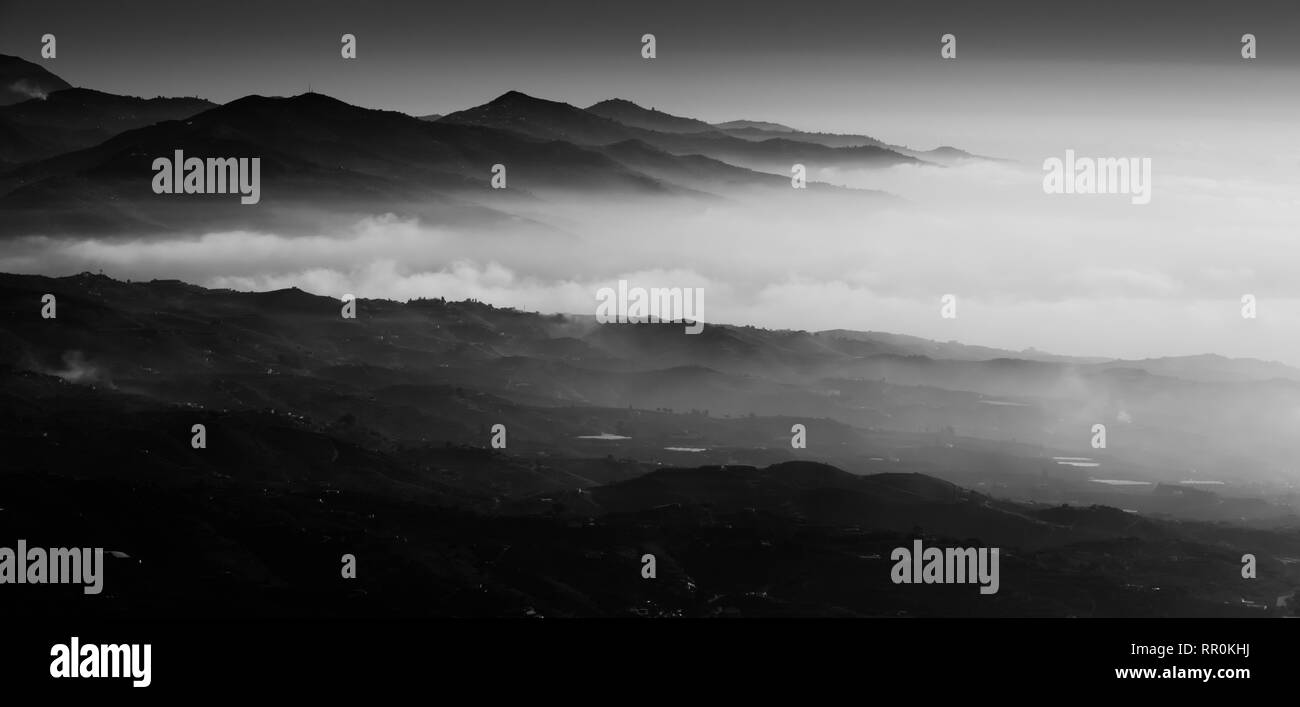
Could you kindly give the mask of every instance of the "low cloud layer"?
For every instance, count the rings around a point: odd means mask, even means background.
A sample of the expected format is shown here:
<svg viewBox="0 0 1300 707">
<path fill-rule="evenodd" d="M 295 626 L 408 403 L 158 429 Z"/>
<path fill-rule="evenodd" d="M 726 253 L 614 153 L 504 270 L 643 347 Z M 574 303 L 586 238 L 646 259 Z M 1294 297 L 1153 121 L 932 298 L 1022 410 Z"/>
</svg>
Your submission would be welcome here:
<svg viewBox="0 0 1300 707">
<path fill-rule="evenodd" d="M 1016 349 L 1031 347 L 1068 354 L 1134 357 L 1211 353 L 1300 362 L 1300 282 L 1293 276 L 1300 257 L 1293 224 L 1300 223 L 1300 186 L 1283 159 L 1266 171 L 1213 170 L 1156 156 L 1153 203 L 1136 207 L 1123 195 L 1049 195 L 1042 192 L 1040 164 L 975 162 L 949 168 L 908 166 L 879 170 L 810 170 L 810 178 L 848 186 L 888 190 L 905 199 L 885 207 L 851 193 L 832 195 L 800 190 L 765 198 L 741 195 L 710 205 L 685 200 L 552 198 L 527 215 L 555 229 L 450 228 L 380 215 L 304 238 L 257 232 L 218 232 L 195 238 L 141 240 L 40 238 L 10 242 L 0 263 L 4 271 L 62 274 L 91 270 L 132 279 L 175 278 L 210 286 L 256 291 L 294 286 L 324 295 L 405 300 L 416 297 L 470 298 L 542 312 L 594 313 L 596 290 L 622 279 L 648 287 L 705 287 L 706 321 L 813 330 L 832 328 L 874 329 Z M 957 319 L 940 318 L 940 297 L 957 295 Z M 1241 296 L 1258 298 L 1258 319 L 1241 318 Z"/>
</svg>

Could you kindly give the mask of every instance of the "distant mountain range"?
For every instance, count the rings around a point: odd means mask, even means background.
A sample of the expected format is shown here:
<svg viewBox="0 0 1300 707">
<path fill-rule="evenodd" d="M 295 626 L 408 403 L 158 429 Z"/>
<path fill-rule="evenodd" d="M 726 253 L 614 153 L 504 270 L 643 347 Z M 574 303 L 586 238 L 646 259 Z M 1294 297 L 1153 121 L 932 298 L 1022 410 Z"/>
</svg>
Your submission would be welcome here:
<svg viewBox="0 0 1300 707">
<path fill-rule="evenodd" d="M 761 121 L 739 120 L 713 124 L 643 108 L 627 100 L 613 99 L 595 104 L 584 110 L 626 125 L 666 133 L 714 134 L 719 132 L 732 137 L 758 142 L 778 140 L 805 143 L 831 148 L 851 148 L 874 147 L 929 163 L 952 164 L 967 160 L 992 160 L 956 148 L 945 146 L 926 151 L 921 151 L 897 145 L 891 145 L 872 137 L 863 135 L 805 132 L 780 124 Z M 733 151 L 733 158 L 759 165 L 772 164 L 770 156 L 758 149 L 748 152 L 729 146 Z M 839 164 L 851 153 L 813 153 L 823 157 L 824 164 Z M 883 153 L 877 159 L 886 159 Z"/>
<path fill-rule="evenodd" d="M 6 214 L 0 234 L 186 232 L 222 227 L 309 228 L 315 223 L 303 214 L 389 212 L 444 219 L 509 217 L 485 196 L 492 164 L 508 164 L 511 193 L 530 196 L 563 189 L 711 199 L 717 190 L 789 188 L 790 166 L 875 168 L 900 164 L 943 163 L 953 155 L 916 153 L 861 136 L 827 136 L 784 130 L 765 133 L 759 124 L 717 126 L 648 109 L 624 100 L 605 101 L 584 109 L 511 91 L 485 104 L 446 115 L 413 116 L 352 106 L 316 93 L 287 98 L 250 96 L 219 106 L 197 98 L 136 98 L 71 87 L 35 64 L 0 55 L 0 75 L 11 76 L 13 86 L 36 86 L 28 97 L 0 107 L 0 207 Z M 153 157 L 170 156 L 177 149 L 194 156 L 259 156 L 269 202 L 258 210 L 239 209 L 237 202 L 183 197 L 157 199 L 147 188 Z M 863 199 L 880 199 L 880 192 L 860 191 Z M 850 191 L 813 183 L 813 190 Z"/>
<path fill-rule="evenodd" d="M 781 132 L 785 133 L 798 132 L 793 128 L 781 124 L 763 121 L 741 120 L 735 120 L 712 124 L 719 129 L 730 131 L 739 130 L 755 130 L 773 132 Z"/>
<path fill-rule="evenodd" d="M 521 132 L 541 139 L 560 140 L 585 145 L 602 145 L 629 140 L 638 140 L 675 155 L 700 154 L 753 169 L 789 174 L 791 165 L 875 167 L 919 163 L 918 159 L 881 146 L 878 142 L 832 147 L 813 141 L 791 139 L 788 134 L 762 139 L 742 139 L 700 121 L 646 109 L 625 100 L 604 101 L 584 110 L 567 104 L 536 98 L 512 91 L 484 105 L 443 116 L 439 122 L 465 123 Z"/>
<path fill-rule="evenodd" d="M 648 109 L 623 99 L 609 99 L 586 107 L 585 112 L 610 119 L 625 126 L 667 133 L 694 133 L 715 131 L 717 127 L 696 119 L 680 117 L 661 112 L 652 108 Z"/>
</svg>

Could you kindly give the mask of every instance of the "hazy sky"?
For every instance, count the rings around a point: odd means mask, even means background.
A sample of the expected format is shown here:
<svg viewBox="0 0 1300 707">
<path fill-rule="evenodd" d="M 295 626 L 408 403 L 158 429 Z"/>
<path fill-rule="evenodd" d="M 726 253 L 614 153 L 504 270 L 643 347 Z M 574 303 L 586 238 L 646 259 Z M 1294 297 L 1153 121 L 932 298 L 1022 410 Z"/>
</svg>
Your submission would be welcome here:
<svg viewBox="0 0 1300 707">
<path fill-rule="evenodd" d="M 889 140 L 922 142 L 940 132 L 969 140 L 958 117 L 994 122 L 998 116 L 1040 112 L 1066 100 L 1090 114 L 1178 112 L 1194 107 L 1231 112 L 1243 99 L 1296 107 L 1300 59 L 1300 11 L 1295 2 L 1216 1 L 1047 3 L 1021 0 L 989 3 L 846 0 L 834 2 L 565 1 L 547 2 L 504 0 L 488 3 L 314 1 L 193 3 L 133 0 L 126 8 L 116 3 L 0 0 L 0 51 L 36 60 L 42 33 L 57 35 L 60 56 L 42 64 L 76 85 L 135 95 L 194 95 L 221 102 L 252 93 L 290 96 L 311 87 L 354 104 L 420 113 L 456 111 L 514 89 L 584 105 L 615 95 L 713 120 L 749 117 L 785 120 L 808 128 L 886 133 Z M 1248 66 L 1239 59 L 1240 36 L 1247 31 L 1259 37 L 1259 58 Z M 948 31 L 958 36 L 958 60 L 938 58 L 939 37 Z M 358 60 L 341 60 L 338 39 L 345 32 L 358 36 Z M 649 31 L 657 37 L 658 57 L 650 62 L 639 57 L 640 37 Z M 1105 101 L 1088 100 L 1101 87 Z M 1131 108 L 1108 100 L 1137 101 Z"/>
<path fill-rule="evenodd" d="M 289 95 L 311 88 L 355 104 L 419 114 L 465 109 L 512 89 L 583 106 L 613 96 L 704 120 L 763 119 L 812 130 L 855 132 L 921 148 L 947 144 L 1020 162 L 949 170 L 898 168 L 882 172 L 816 173 L 811 177 L 900 193 L 915 205 L 909 213 L 868 214 L 841 207 L 643 215 L 640 225 L 616 204 L 565 215 L 589 241 L 581 257 L 507 236 L 497 241 L 380 219 L 345 226 L 306 245 L 271 234 L 213 234 L 197 241 L 150 243 L 75 242 L 49 249 L 46 262 L 61 273 L 95 265 L 116 276 L 180 277 L 207 284 L 265 288 L 295 284 L 327 294 L 469 296 L 538 310 L 586 311 L 593 287 L 625 275 L 709 286 L 708 320 L 813 329 L 837 327 L 886 330 L 988 345 L 1131 357 L 1212 352 L 1300 362 L 1300 110 L 1300 3 L 1288 2 L 1093 2 L 1069 6 L 1042 2 L 491 2 L 132 2 L 0 2 L 0 51 L 36 61 L 75 85 L 134 95 L 197 95 L 223 102 L 248 94 Z M 1046 198 L 1039 186 L 1041 161 L 1069 148 L 1093 156 L 1151 156 L 1157 184 L 1150 207 Z M 937 319 L 938 295 L 960 294 L 964 313 L 955 321 Z M 1260 320 L 1244 323 L 1235 304 L 1243 292 L 1261 295 Z M 0 267 L 20 270 L 36 261 L 10 245 Z M 58 59 L 39 60 L 40 35 L 58 36 Z M 958 59 L 939 59 L 939 37 L 957 34 Z M 358 60 L 341 60 L 339 36 L 358 36 Z M 657 37 L 658 59 L 642 60 L 639 39 L 648 31 Z M 1257 35 L 1259 59 L 1242 61 L 1240 36 Z M 615 223 L 630 242 L 600 240 Z"/>
<path fill-rule="evenodd" d="M 114 3 L 0 0 L 0 50 L 37 61 L 42 34 L 58 36 L 59 57 L 41 63 L 75 85 L 134 95 L 198 95 L 221 103 L 248 94 L 293 95 L 311 88 L 354 104 L 420 114 L 449 112 L 477 105 L 511 89 L 583 105 L 614 96 L 711 121 L 748 118 L 782 121 L 805 129 L 866 133 L 891 142 L 925 148 L 946 144 L 1027 159 L 1036 156 L 1035 132 L 1087 133 L 1096 119 L 1190 120 L 1217 116 L 1241 120 L 1293 119 L 1300 107 L 1300 11 L 1294 1 L 1091 2 L 1072 6 L 1023 0 L 989 3 L 849 0 L 841 2 L 539 2 L 510 0 L 482 3 L 312 1 L 195 3 L 135 0 L 127 13 Z M 352 62 L 339 57 L 339 37 L 346 32 L 358 37 L 358 58 Z M 1240 36 L 1248 31 L 1258 36 L 1258 60 L 1240 60 Z M 958 37 L 958 58 L 947 62 L 937 56 L 944 32 Z M 650 62 L 640 56 L 640 37 L 647 32 L 657 35 L 658 57 Z"/>
</svg>

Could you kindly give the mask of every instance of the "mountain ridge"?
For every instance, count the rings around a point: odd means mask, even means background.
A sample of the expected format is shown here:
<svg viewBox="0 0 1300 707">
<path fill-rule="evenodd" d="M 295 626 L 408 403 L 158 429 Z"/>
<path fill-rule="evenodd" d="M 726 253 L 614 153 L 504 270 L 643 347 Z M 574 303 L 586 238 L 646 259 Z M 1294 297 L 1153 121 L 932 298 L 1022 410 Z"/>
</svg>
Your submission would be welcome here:
<svg viewBox="0 0 1300 707">
<path fill-rule="evenodd" d="M 16 56 L 0 54 L 0 107 L 36 98 L 42 98 L 50 92 L 71 88 L 71 84 L 39 65 Z"/>
</svg>

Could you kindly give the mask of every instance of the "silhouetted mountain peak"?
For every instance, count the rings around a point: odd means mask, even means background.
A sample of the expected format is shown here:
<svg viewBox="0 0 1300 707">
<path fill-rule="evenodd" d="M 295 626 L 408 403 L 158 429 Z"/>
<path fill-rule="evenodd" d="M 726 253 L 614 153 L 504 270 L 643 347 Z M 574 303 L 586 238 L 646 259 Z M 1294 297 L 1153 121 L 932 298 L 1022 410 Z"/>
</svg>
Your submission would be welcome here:
<svg viewBox="0 0 1300 707">
<path fill-rule="evenodd" d="M 585 109 L 589 113 L 613 120 L 627 126 L 670 133 L 695 132 L 712 132 L 714 127 L 703 121 L 674 115 L 651 108 L 646 108 L 628 100 L 615 98 L 599 102 Z"/>
<path fill-rule="evenodd" d="M 597 108 L 632 108 L 644 110 L 641 106 L 629 100 L 620 98 L 614 98 L 601 101 L 588 107 L 587 110 L 591 110 Z"/>
<path fill-rule="evenodd" d="M 0 105 L 8 105 L 32 99 L 43 99 L 53 92 L 70 88 L 70 84 L 37 64 L 25 60 L 18 57 L 0 54 Z"/>
<path fill-rule="evenodd" d="M 511 90 L 484 104 L 444 116 L 440 122 L 489 123 L 495 120 L 527 117 L 548 118 L 579 118 L 596 119 L 576 107 L 566 103 L 532 96 L 515 90 Z"/>
<path fill-rule="evenodd" d="M 247 109 L 262 109 L 267 108 L 292 109 L 316 109 L 320 108 L 366 110 L 321 93 L 311 92 L 306 92 L 297 95 L 284 97 L 276 96 L 248 95 L 225 104 L 220 108 L 232 111 Z"/>
<path fill-rule="evenodd" d="M 342 103 L 346 104 L 342 101 L 326 94 L 312 91 L 308 91 L 290 97 L 291 100 L 319 101 L 323 100 L 332 103 Z"/>
<path fill-rule="evenodd" d="M 723 129 L 750 129 L 774 132 L 799 132 L 793 128 L 782 124 L 764 121 L 742 120 L 734 120 L 725 122 L 713 124 L 713 127 Z"/>
<path fill-rule="evenodd" d="M 475 125 L 513 131 L 546 140 L 560 139 L 578 144 L 605 144 L 624 140 L 631 136 L 628 128 L 620 123 L 588 112 L 566 103 L 533 97 L 518 91 L 510 91 L 487 103 L 444 116 L 438 123 Z"/>
<path fill-rule="evenodd" d="M 488 103 L 487 105 L 500 106 L 517 106 L 521 107 L 534 106 L 544 106 L 567 105 L 560 102 L 535 97 L 516 90 L 511 90 L 502 94 Z"/>
</svg>

